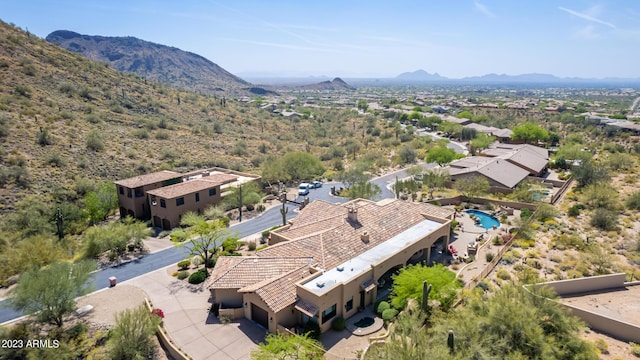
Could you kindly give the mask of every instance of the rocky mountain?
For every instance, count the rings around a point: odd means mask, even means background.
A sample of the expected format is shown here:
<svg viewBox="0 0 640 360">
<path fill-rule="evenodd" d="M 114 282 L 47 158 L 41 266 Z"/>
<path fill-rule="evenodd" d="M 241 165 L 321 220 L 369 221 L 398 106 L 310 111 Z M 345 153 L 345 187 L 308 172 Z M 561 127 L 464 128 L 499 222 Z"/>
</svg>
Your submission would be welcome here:
<svg viewBox="0 0 640 360">
<path fill-rule="evenodd" d="M 262 95 L 266 94 L 264 89 L 258 88 L 231 73 L 209 60 L 199 55 L 176 48 L 145 41 L 134 37 L 111 37 L 84 35 L 65 30 L 57 30 L 47 36 L 46 40 L 74 52 L 80 53 L 90 59 L 106 63 L 118 70 L 135 73 L 145 78 L 183 89 L 213 95 L 246 95 L 252 93 Z"/>
<path fill-rule="evenodd" d="M 449 80 L 449 78 L 441 76 L 437 73 L 432 74 L 427 72 L 421 69 L 411 72 L 406 72 L 401 74 L 396 77 L 396 80 L 403 81 L 445 81 Z"/>
<path fill-rule="evenodd" d="M 304 90 L 331 91 L 342 90 L 355 90 L 355 88 L 344 81 L 341 78 L 337 77 L 330 81 L 323 81 L 318 83 L 300 86 L 296 87 L 297 89 Z"/>
</svg>

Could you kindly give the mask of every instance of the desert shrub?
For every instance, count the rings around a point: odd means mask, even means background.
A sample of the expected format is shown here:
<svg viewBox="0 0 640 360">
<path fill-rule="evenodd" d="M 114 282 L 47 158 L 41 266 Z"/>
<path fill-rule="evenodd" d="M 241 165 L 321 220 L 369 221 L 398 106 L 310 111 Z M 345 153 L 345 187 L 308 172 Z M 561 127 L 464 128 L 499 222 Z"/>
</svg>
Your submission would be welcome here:
<svg viewBox="0 0 640 360">
<path fill-rule="evenodd" d="M 255 251 L 256 249 L 256 242 L 254 241 L 252 241 L 247 244 L 249 252 L 250 251 Z"/>
<path fill-rule="evenodd" d="M 629 196 L 625 202 L 625 206 L 626 205 L 628 209 L 635 210 L 639 210 L 640 208 L 640 191 L 636 192 L 635 192 Z"/>
<path fill-rule="evenodd" d="M 386 310 L 390 309 L 390 305 L 388 302 L 384 301 L 383 301 L 379 303 L 376 310 L 379 315 L 380 315 Z"/>
<path fill-rule="evenodd" d="M 346 327 L 346 320 L 342 317 L 337 317 L 337 318 L 333 320 L 331 324 L 331 328 L 336 331 L 341 331 L 345 329 Z"/>
<path fill-rule="evenodd" d="M 189 272 L 185 270 L 181 270 L 183 271 L 179 271 L 176 276 L 179 280 L 182 280 L 188 277 L 189 277 Z"/>
<path fill-rule="evenodd" d="M 499 279 L 506 280 L 510 280 L 511 278 L 511 276 L 509 272 L 505 269 L 499 269 L 498 271 L 497 269 L 496 275 Z"/>
<path fill-rule="evenodd" d="M 486 252 L 485 258 L 487 262 L 490 262 L 494 259 L 495 255 L 493 253 L 489 252 L 487 254 Z"/>
<path fill-rule="evenodd" d="M 97 151 L 101 151 L 104 147 L 104 140 L 100 132 L 96 129 L 93 129 L 89 131 L 89 132 L 86 139 L 86 145 L 89 150 Z"/>
<path fill-rule="evenodd" d="M 572 205 L 568 210 L 568 216 L 572 217 L 576 217 L 580 215 L 581 206 L 577 205 Z"/>
<path fill-rule="evenodd" d="M 636 344 L 632 342 L 631 344 L 630 342 L 630 348 L 631 354 L 632 354 L 637 357 L 640 357 L 640 344 Z"/>
<path fill-rule="evenodd" d="M 594 345 L 598 351 L 602 354 L 609 354 L 608 343 L 603 339 L 597 339 L 594 341 Z"/>
<path fill-rule="evenodd" d="M 387 322 L 393 320 L 396 316 L 398 314 L 398 310 L 394 309 L 387 309 L 382 312 L 382 319 Z"/>
<path fill-rule="evenodd" d="M 189 267 L 191 263 L 191 261 L 187 259 L 188 260 L 183 260 L 177 263 L 177 266 L 182 270 L 187 270 Z"/>
<path fill-rule="evenodd" d="M 532 213 L 528 208 L 523 208 L 522 210 L 521 208 L 520 218 L 523 219 L 527 219 L 531 217 Z"/>
<path fill-rule="evenodd" d="M 211 258 L 206 261 L 205 262 L 205 267 L 208 268 L 214 268 L 217 260 L 218 259 L 214 257 L 212 258 Z"/>
<path fill-rule="evenodd" d="M 320 336 L 320 328 L 319 324 L 315 321 L 309 320 L 304 325 L 303 329 L 303 333 L 313 339 L 318 339 Z"/>
<path fill-rule="evenodd" d="M 204 282 L 207 276 L 207 272 L 205 267 L 193 273 L 189 276 L 188 281 L 191 284 L 198 284 Z"/>
<path fill-rule="evenodd" d="M 618 215 L 614 212 L 603 208 L 597 208 L 594 212 L 589 223 L 593 226 L 603 230 L 613 230 L 616 228 Z"/>
</svg>

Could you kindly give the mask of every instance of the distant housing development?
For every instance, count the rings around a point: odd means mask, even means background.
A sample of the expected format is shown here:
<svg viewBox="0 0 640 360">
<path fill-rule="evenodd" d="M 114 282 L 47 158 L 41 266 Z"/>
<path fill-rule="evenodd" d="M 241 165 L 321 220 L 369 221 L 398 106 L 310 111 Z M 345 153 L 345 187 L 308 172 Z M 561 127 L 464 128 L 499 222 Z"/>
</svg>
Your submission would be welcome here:
<svg viewBox="0 0 640 360">
<path fill-rule="evenodd" d="M 276 332 L 279 327 L 292 328 L 311 320 L 317 322 L 323 332 L 330 328 L 331 320 L 337 316 L 349 318 L 362 308 L 376 301 L 378 287 L 383 276 L 411 262 L 429 261 L 432 247 L 437 242 L 447 249 L 453 211 L 425 203 L 412 203 L 399 200 L 385 200 L 377 202 L 359 199 L 340 205 L 318 200 L 306 206 L 295 220 L 271 233 L 270 246 L 251 257 L 220 257 L 207 282 L 213 302 L 220 306 L 220 312 L 230 308 L 261 324 L 271 332 Z"/>
<path fill-rule="evenodd" d="M 189 211 L 200 213 L 208 207 L 220 203 L 227 188 L 237 186 L 250 181 L 260 182 L 259 176 L 216 167 L 204 170 L 199 170 L 183 174 L 171 171 L 161 171 L 116 181 L 120 211 L 121 217 L 128 216 L 144 220 L 151 220 L 153 226 L 167 230 L 179 225 L 180 219 L 183 214 Z"/>
<path fill-rule="evenodd" d="M 489 185 L 495 190 L 500 188 L 504 190 L 514 189 L 520 182 L 531 176 L 536 177 L 543 176 L 547 169 L 549 158 L 548 150 L 536 146 L 525 144 L 509 144 L 495 143 L 491 146 L 479 154 L 482 156 L 473 156 L 460 159 L 449 164 L 449 171 L 452 181 L 471 176 L 483 176 L 489 181 Z"/>
</svg>

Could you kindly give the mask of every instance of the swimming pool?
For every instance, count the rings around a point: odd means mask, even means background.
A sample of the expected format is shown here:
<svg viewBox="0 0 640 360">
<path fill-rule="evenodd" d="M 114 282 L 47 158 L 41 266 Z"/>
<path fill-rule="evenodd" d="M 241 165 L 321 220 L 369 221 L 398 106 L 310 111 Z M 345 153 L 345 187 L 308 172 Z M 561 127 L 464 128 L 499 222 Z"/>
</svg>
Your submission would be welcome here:
<svg viewBox="0 0 640 360">
<path fill-rule="evenodd" d="M 497 218 L 491 215 L 481 211 L 477 210 L 466 210 L 466 213 L 471 214 L 472 214 L 481 221 L 476 225 L 482 226 L 480 227 L 487 229 L 491 229 L 495 226 L 496 227 L 500 227 L 500 223 Z"/>
<path fill-rule="evenodd" d="M 535 201 L 539 201 L 551 195 L 551 191 L 547 189 L 543 190 L 534 190 L 532 194 L 532 199 Z"/>
</svg>

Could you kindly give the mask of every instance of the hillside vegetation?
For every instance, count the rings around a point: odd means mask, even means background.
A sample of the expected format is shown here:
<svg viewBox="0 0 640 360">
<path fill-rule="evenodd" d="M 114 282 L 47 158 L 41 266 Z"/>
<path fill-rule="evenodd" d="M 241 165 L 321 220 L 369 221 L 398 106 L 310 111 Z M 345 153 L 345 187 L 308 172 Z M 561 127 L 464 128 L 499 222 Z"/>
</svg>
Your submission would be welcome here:
<svg viewBox="0 0 640 360">
<path fill-rule="evenodd" d="M 90 59 L 108 64 L 117 70 L 135 73 L 148 79 L 182 89 L 220 96 L 232 94 L 240 94 L 247 95 L 251 93 L 252 85 L 227 71 L 218 65 L 199 55 L 172 47 L 158 44 L 131 37 L 115 37 L 82 35 L 71 31 L 59 30 L 47 35 L 46 40 L 71 51 L 79 53 Z"/>
</svg>

